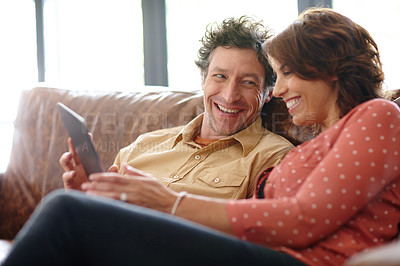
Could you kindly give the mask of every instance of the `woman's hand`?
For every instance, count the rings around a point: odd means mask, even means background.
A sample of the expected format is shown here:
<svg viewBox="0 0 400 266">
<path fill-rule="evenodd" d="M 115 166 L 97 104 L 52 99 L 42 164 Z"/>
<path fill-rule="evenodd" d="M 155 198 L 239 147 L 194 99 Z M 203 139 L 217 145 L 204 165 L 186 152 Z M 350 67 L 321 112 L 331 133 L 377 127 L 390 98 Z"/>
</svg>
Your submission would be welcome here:
<svg viewBox="0 0 400 266">
<path fill-rule="evenodd" d="M 82 189 L 88 194 L 103 196 L 110 198 L 153 209 L 167 213 L 171 213 L 172 208 L 178 197 L 178 193 L 167 188 L 163 185 L 154 177 L 130 166 L 124 166 L 125 175 L 114 173 L 98 173 L 90 175 L 89 180 L 91 181 L 83 184 Z M 188 194 L 179 204 L 175 214 L 181 217 L 227 233 L 232 234 L 233 232 L 230 226 L 226 210 L 227 201 L 225 200 L 194 195 Z"/>
<path fill-rule="evenodd" d="M 173 205 L 177 197 L 177 193 L 170 190 L 163 185 L 154 177 L 130 166 L 125 165 L 124 168 L 125 176 L 117 173 L 98 173 L 92 174 L 89 178 L 90 182 L 83 183 L 82 190 L 89 194 L 101 196 L 124 201 L 129 203 L 170 213 Z"/>
</svg>

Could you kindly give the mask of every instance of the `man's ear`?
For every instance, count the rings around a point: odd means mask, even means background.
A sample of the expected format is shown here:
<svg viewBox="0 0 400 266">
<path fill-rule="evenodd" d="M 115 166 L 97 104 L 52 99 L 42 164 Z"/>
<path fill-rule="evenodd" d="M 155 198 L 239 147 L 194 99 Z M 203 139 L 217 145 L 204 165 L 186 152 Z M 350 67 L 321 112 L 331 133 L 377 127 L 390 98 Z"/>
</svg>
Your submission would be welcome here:
<svg viewBox="0 0 400 266">
<path fill-rule="evenodd" d="M 204 90 L 205 81 L 207 73 L 206 72 L 202 70 L 200 73 L 201 85 L 203 92 Z"/>
<path fill-rule="evenodd" d="M 265 101 L 263 102 L 268 103 L 270 101 L 273 96 L 273 89 L 267 89 L 266 95 L 267 94 L 265 97 Z"/>
</svg>

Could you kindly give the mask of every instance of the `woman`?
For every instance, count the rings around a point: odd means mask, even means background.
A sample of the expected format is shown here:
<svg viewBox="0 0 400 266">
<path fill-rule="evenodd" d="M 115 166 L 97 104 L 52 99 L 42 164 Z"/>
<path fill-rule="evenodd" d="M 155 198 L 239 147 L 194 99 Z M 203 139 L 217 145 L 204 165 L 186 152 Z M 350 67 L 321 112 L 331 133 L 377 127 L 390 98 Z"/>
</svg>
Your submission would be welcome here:
<svg viewBox="0 0 400 266">
<path fill-rule="evenodd" d="M 175 193 L 165 188 L 149 176 L 126 166 L 127 177 L 112 173 L 106 178 L 92 174 L 90 183 L 85 183 L 83 187 L 87 194 L 117 197 L 107 193 L 108 179 L 117 180 L 122 187 L 128 178 L 136 180 L 135 193 L 128 195 L 127 202 L 180 216 L 182 219 L 118 201 L 87 197 L 81 193 L 56 193 L 47 198 L 18 236 L 14 247 L 4 265 L 15 265 L 27 263 L 31 265 L 76 265 L 81 264 L 114 265 L 168 265 L 172 264 L 191 265 L 239 265 L 257 263 L 277 265 L 341 265 L 350 256 L 363 249 L 391 241 L 398 234 L 397 225 L 400 220 L 400 109 L 394 104 L 378 97 L 383 78 L 377 46 L 366 30 L 345 17 L 329 9 L 318 8 L 306 11 L 284 31 L 263 45 L 277 77 L 273 95 L 285 101 L 296 125 L 320 124 L 322 131 L 316 138 L 293 149 L 277 167 L 267 170 L 260 176 L 254 198 L 249 200 L 228 201 Z"/>
</svg>

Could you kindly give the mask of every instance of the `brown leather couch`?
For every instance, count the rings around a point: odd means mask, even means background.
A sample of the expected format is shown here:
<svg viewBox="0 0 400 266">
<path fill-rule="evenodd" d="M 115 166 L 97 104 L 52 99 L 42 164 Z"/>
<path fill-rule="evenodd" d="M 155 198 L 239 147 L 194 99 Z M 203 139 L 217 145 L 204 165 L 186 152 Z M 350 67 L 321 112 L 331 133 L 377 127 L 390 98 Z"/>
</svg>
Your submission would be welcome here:
<svg viewBox="0 0 400 266">
<path fill-rule="evenodd" d="M 156 91 L 149 87 L 151 91 L 139 92 L 98 92 L 76 91 L 44 87 L 39 87 L 23 92 L 20 100 L 18 113 L 16 118 L 13 144 L 10 161 L 6 172 L 0 174 L 0 239 L 12 240 L 31 214 L 41 199 L 52 190 L 62 187 L 62 170 L 58 162 L 60 157 L 67 149 L 67 133 L 62 124 L 56 108 L 56 102 L 62 102 L 86 118 L 89 130 L 93 135 L 94 143 L 99 153 L 100 158 L 105 166 L 111 165 L 119 149 L 133 142 L 140 134 L 162 128 L 172 127 L 185 124 L 196 116 L 203 112 L 203 98 L 201 92 Z M 312 127 L 302 128 L 297 127 L 292 124 L 284 103 L 278 99 L 274 99 L 264 106 L 262 114 L 264 126 L 270 130 L 287 138 L 296 145 L 311 138 L 317 129 Z M 0 240 L 0 253 L 9 248 L 9 243 Z M 387 94 L 387 98 L 394 99 L 400 95 L 400 90 Z"/>
<path fill-rule="evenodd" d="M 5 173 L 0 174 L 0 239 L 13 239 L 39 202 L 46 194 L 55 189 L 62 188 L 62 171 L 58 161 L 60 157 L 67 149 L 67 133 L 60 119 L 56 106 L 56 102 L 61 102 L 86 118 L 89 130 L 93 135 L 93 140 L 103 164 L 107 167 L 112 164 L 119 149 L 126 146 L 135 140 L 139 134 L 163 128 L 172 127 L 185 124 L 196 116 L 203 112 L 203 98 L 201 92 L 179 92 L 169 91 L 143 92 L 96 92 L 74 91 L 43 87 L 39 87 L 22 93 L 15 125 L 13 145 L 9 164 Z M 299 129 L 291 124 L 286 108 L 280 100 L 273 100 L 264 107 L 264 121 L 267 128 L 285 136 L 297 144 L 307 138 L 309 134 L 298 135 Z"/>
</svg>

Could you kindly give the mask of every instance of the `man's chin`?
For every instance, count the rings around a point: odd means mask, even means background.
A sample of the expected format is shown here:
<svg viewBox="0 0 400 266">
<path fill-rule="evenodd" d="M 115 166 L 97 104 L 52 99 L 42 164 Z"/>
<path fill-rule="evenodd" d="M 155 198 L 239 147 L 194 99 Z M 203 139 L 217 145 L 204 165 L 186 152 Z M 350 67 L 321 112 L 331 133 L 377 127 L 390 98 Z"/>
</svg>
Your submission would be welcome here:
<svg viewBox="0 0 400 266">
<path fill-rule="evenodd" d="M 214 126 L 214 131 L 218 132 L 220 135 L 229 136 L 233 135 L 242 130 L 246 128 L 246 126 L 244 125 L 237 125 L 231 126 L 233 125 L 226 126 L 228 125 L 221 125 L 223 126 L 215 127 Z"/>
<path fill-rule="evenodd" d="M 210 121 L 209 119 L 210 124 L 209 124 L 212 130 L 217 133 L 221 136 L 230 136 L 237 133 L 237 132 L 241 131 L 249 126 L 252 123 L 246 120 L 242 117 L 239 119 L 234 120 L 232 119 L 227 119 L 219 120 L 214 118 L 216 117 L 213 117 Z"/>
</svg>

